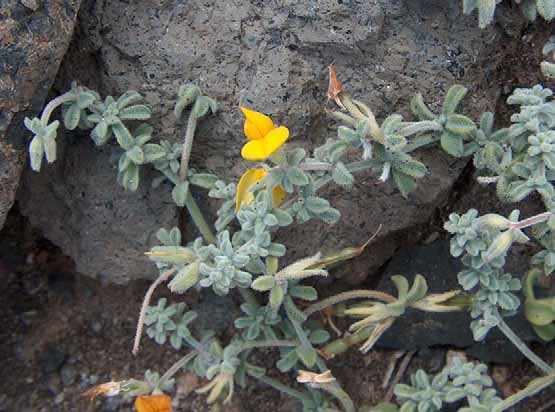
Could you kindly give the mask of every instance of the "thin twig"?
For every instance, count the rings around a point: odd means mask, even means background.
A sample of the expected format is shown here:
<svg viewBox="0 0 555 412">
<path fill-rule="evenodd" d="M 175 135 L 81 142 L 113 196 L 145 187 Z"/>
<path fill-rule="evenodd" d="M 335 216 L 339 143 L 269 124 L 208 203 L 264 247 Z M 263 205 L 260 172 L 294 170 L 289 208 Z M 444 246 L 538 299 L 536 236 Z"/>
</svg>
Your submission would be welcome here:
<svg viewBox="0 0 555 412">
<path fill-rule="evenodd" d="M 394 372 L 397 361 L 405 355 L 406 351 L 402 350 L 398 351 L 395 351 L 392 356 L 389 363 L 388 368 L 386 371 L 384 379 L 382 383 L 382 388 L 387 388 L 389 384 L 389 382 Z"/>
<path fill-rule="evenodd" d="M 146 317 L 146 312 L 148 308 L 151 298 L 156 287 L 168 279 L 175 271 L 175 269 L 170 269 L 159 276 L 151 285 L 147 291 L 143 300 L 139 317 L 137 325 L 133 348 L 132 352 L 135 356 L 138 353 L 142 334 L 144 326 L 144 322 Z"/>
<path fill-rule="evenodd" d="M 385 397 L 385 401 L 390 401 L 393 396 L 394 387 L 400 382 L 407 369 L 412 358 L 416 352 L 416 350 L 414 350 L 406 353 L 405 357 L 401 363 L 397 372 Z"/>
</svg>

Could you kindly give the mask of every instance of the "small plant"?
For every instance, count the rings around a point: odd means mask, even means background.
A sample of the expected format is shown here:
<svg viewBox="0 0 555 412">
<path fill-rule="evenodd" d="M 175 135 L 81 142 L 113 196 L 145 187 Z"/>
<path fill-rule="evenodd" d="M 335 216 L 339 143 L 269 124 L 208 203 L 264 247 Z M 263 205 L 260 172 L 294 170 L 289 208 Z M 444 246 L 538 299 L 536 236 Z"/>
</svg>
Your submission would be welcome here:
<svg viewBox="0 0 555 412">
<path fill-rule="evenodd" d="M 555 0 L 514 0 L 514 3 L 518 4 L 524 15 L 527 19 L 531 21 L 535 20 L 538 14 L 546 20 L 551 21 L 555 16 Z M 504 0 L 463 0 L 463 12 L 466 14 L 471 14 L 474 10 L 478 10 L 479 22 L 479 27 L 484 28 L 493 22 L 496 6 Z"/>
<path fill-rule="evenodd" d="M 477 123 L 459 111 L 468 89 L 456 84 L 447 91 L 440 113 L 433 113 L 420 94 L 411 99 L 412 121 L 394 113 L 379 122 L 368 106 L 344 91 L 331 65 L 328 98 L 339 108 L 328 113 L 341 123 L 336 136 L 310 151 L 289 146 L 289 128 L 275 124 L 269 116 L 243 107 L 245 143 L 240 155 L 251 164 L 236 184 L 188 168 L 197 122 L 216 111 L 216 103 L 193 84 L 179 87 L 174 113 L 178 120 L 189 110 L 182 144 L 152 143 L 153 128 L 143 122 L 130 131 L 127 123 L 148 120 L 150 111 L 137 92 L 128 92 L 116 99 L 109 96 L 104 100 L 95 92 L 74 84 L 71 90 L 47 104 L 40 118 L 24 120 L 26 127 L 34 133 L 29 148 L 32 169 L 39 170 L 44 156 L 49 163 L 56 159 L 56 137 L 59 121 L 49 122 L 53 110 L 61 105 L 66 129 L 91 129 L 91 137 L 98 146 L 114 138 L 122 150 L 118 168 L 118 180 L 128 191 L 138 188 L 140 167 L 149 164 L 173 184 L 172 197 L 177 206 L 187 208 L 201 236 L 185 241 L 177 228 L 158 231 L 159 244 L 146 253 L 160 272 L 144 297 L 132 352 L 138 355 L 143 331 L 160 345 L 169 342 L 175 350 L 187 352 L 162 375 L 148 371 L 142 380 L 131 379 L 99 385 L 86 393 L 91 397 L 119 394 L 135 398 L 136 411 L 171 411 L 171 398 L 164 393 L 171 391 L 174 374 L 185 368 L 207 382 L 196 392 L 207 395 L 208 404 L 231 401 L 237 386 L 245 387 L 253 378 L 300 401 L 305 412 L 354 412 L 358 409 L 325 363 L 356 345 L 365 354 L 408 308 L 429 312 L 469 311 L 474 321 L 470 324 L 475 340 L 483 340 L 493 328 L 497 328 L 544 374 L 504 401 L 496 394 L 486 367 L 456 360 L 433 378 L 420 369 L 408 383 L 394 387 L 400 407 L 391 403 L 382 410 L 408 412 L 439 412 L 445 404 L 464 403 L 459 412 L 502 412 L 555 382 L 555 369 L 531 351 L 503 320 L 519 311 L 520 278 L 503 270 L 508 251 L 515 242 L 524 243 L 533 238 L 544 248 L 532 258 L 532 267 L 525 280 L 525 312 L 540 337 L 547 340 L 555 338 L 553 298 L 535 298 L 534 283 L 540 276 L 549 276 L 555 268 L 555 188 L 555 107 L 550 90 L 538 85 L 530 89 L 516 89 L 507 102 L 520 107 L 509 128 L 494 130 L 494 114 L 484 112 Z M 389 182 L 407 198 L 428 170 L 413 154 L 423 147 L 438 147 L 454 157 L 472 156 L 482 183 L 495 184 L 501 201 L 517 202 L 536 192 L 541 196 L 547 211 L 522 220 L 517 209 L 507 217 L 491 213 L 481 216 L 472 209 L 461 215 L 452 213 L 444 227 L 451 235 L 451 254 L 461 259 L 466 268 L 457 275 L 462 289 L 430 295 L 425 277 L 417 274 L 412 285 L 401 274 L 390 277 L 397 290 L 396 296 L 373 290 L 350 290 L 321 300 L 308 279 L 329 276 L 328 268 L 362 253 L 366 246 L 346 248 L 325 256 L 318 252 L 284 265 L 287 248 L 276 240 L 276 233 L 294 224 L 304 224 L 316 218 L 331 225 L 341 220 L 340 212 L 321 195 L 321 188 L 331 183 L 350 189 L 359 171 L 373 170 L 381 182 Z M 164 282 L 175 295 L 208 288 L 218 295 L 238 294 L 242 313 L 232 322 L 237 333 L 224 343 L 212 330 L 194 330 L 195 311 L 187 311 L 184 303 L 170 303 L 164 298 L 150 306 L 154 290 Z M 268 376 L 265 369 L 253 363 L 251 353 L 260 348 L 272 348 L 280 353 L 275 366 L 281 372 L 295 371 L 298 386 L 289 386 Z M 190 185 L 203 188 L 221 204 L 214 225 L 208 224 L 190 193 Z M 343 316 L 353 320 L 348 332 L 335 339 L 313 315 L 323 311 L 329 316 Z M 482 22 L 488 22 L 498 1 L 465 2 L 465 12 L 479 8 Z M 538 1 L 531 4 L 546 18 L 549 1 Z"/>
</svg>

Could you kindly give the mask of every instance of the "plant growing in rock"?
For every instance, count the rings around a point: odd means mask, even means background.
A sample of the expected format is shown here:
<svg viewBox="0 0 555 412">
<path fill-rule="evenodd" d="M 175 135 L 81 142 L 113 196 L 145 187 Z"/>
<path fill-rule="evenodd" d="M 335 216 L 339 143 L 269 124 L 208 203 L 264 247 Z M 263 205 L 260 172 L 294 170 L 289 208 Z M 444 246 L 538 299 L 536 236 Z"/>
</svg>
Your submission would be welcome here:
<svg viewBox="0 0 555 412">
<path fill-rule="evenodd" d="M 366 353 L 408 308 L 429 312 L 470 311 L 474 320 L 471 325 L 476 340 L 484 339 L 493 326 L 499 328 L 545 375 L 505 401 L 497 397 L 484 367 L 459 362 L 432 378 L 420 370 L 409 385 L 396 386 L 402 412 L 439 411 L 443 404 L 467 400 L 461 412 L 503 411 L 555 381 L 553 368 L 534 354 L 502 320 L 516 312 L 521 302 L 515 293 L 522 287 L 518 278 L 503 271 L 505 257 L 512 243 L 529 240 L 523 230 L 534 225 L 546 250 L 533 258 L 538 271 L 552 272 L 554 266 L 550 238 L 555 220 L 550 211 L 521 221 L 517 210 L 507 218 L 493 214 L 481 216 L 472 210 L 462 215 L 452 214 L 444 227 L 452 234 L 451 251 L 468 267 L 458 275 L 462 289 L 430 295 L 425 277 L 417 275 L 412 285 L 400 274 L 391 278 L 397 290 L 396 296 L 373 290 L 352 290 L 322 299 L 308 280 L 329 276 L 329 267 L 363 252 L 365 246 L 342 249 L 326 256 L 318 252 L 291 262 L 285 246 L 276 240 L 276 232 L 317 219 L 332 224 L 338 222 L 341 214 L 319 191 L 330 182 L 350 189 L 358 171 L 373 170 L 382 182 L 390 181 L 406 198 L 417 187 L 417 181 L 429 172 L 413 153 L 419 148 L 436 146 L 455 157 L 473 156 L 476 166 L 485 171 L 482 181 L 496 183 L 500 196 L 506 200 L 521 200 L 533 191 L 539 192 L 549 210 L 553 204 L 551 140 L 553 114 L 550 91 L 539 87 L 515 91 L 508 103 L 521 105 L 521 114 L 514 116 L 512 128 L 493 131 L 493 114 L 482 114 L 478 127 L 470 117 L 456 112 L 467 91 L 462 85 L 449 88 L 439 113 L 434 113 L 419 94 L 410 103 L 414 121 L 393 113 L 380 122 L 367 105 L 344 92 L 331 65 L 328 96 L 339 108 L 329 114 L 341 123 L 336 136 L 310 152 L 288 144 L 291 135 L 287 127 L 276 125 L 269 116 L 241 107 L 245 120 L 243 128 L 246 140 L 240 155 L 252 165 L 236 183 L 227 183 L 213 175 L 194 172 L 188 165 L 197 121 L 216 111 L 216 103 L 192 84 L 180 87 L 174 115 L 178 118 L 190 110 L 182 144 L 148 143 L 153 129 L 141 124 L 132 134 L 123 121 L 144 119 L 151 114 L 135 92 L 101 101 L 97 94 L 74 85 L 71 91 L 48 104 L 41 118 L 25 122 L 35 134 L 30 146 L 33 167 L 40 166 L 38 157 L 48 150 L 47 160 L 53 160 L 51 149 L 57 124 L 48 122 L 53 108 L 66 103 L 67 128 L 81 126 L 91 129 L 94 142 L 103 144 L 113 135 L 123 150 L 118 177 L 127 189 L 137 189 L 139 165 L 150 163 L 174 185 L 172 195 L 177 206 L 186 206 L 202 236 L 185 242 L 177 228 L 158 231 L 159 244 L 146 253 L 160 273 L 147 292 L 139 316 L 133 352 L 138 354 L 143 330 L 160 345 L 168 341 L 175 350 L 188 352 L 161 376 L 151 372 L 142 380 L 133 379 L 101 385 L 89 391 L 89 396 L 121 394 L 135 398 L 136 411 L 171 411 L 171 399 L 167 396 L 173 376 L 185 367 L 207 382 L 196 392 L 207 395 L 207 403 L 230 402 L 237 386 L 243 387 L 255 379 L 301 401 L 304 411 L 354 412 L 358 409 L 325 363 L 357 344 Z M 233 322 L 237 333 L 225 342 L 212 331 L 195 329 L 195 312 L 186 310 L 184 303 L 169 303 L 165 298 L 150 306 L 153 291 L 165 281 L 176 295 L 209 288 L 218 295 L 237 294 L 241 301 L 241 314 Z M 262 367 L 253 363 L 253 351 L 270 348 L 279 351 L 278 371 L 296 371 L 298 386 L 292 387 L 270 377 Z M 190 183 L 209 190 L 208 195 L 221 203 L 216 222 L 209 226 L 189 192 Z M 349 332 L 334 340 L 314 315 L 325 310 L 327 314 L 353 318 Z M 538 313 L 534 302 L 527 312 Z"/>
<path fill-rule="evenodd" d="M 531 21 L 535 20 L 538 14 L 546 20 L 551 21 L 555 16 L 555 0 L 514 0 L 514 3 L 518 4 L 526 18 Z M 463 0 L 463 12 L 466 14 L 470 14 L 475 10 L 477 10 L 479 19 L 479 24 L 480 28 L 484 28 L 492 23 L 497 5 L 504 0 Z"/>
</svg>

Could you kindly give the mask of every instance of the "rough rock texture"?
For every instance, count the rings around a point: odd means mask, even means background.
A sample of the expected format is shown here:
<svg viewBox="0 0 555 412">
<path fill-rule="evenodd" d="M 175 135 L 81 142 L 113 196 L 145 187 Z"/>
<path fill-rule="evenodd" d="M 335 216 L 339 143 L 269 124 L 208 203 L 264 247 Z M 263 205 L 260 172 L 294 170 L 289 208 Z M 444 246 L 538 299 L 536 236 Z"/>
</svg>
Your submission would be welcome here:
<svg viewBox="0 0 555 412">
<path fill-rule="evenodd" d="M 0 11 L 0 229 L 3 225 L 6 215 L 14 200 L 25 158 L 25 141 L 27 134 L 22 121 L 25 115 L 30 116 L 40 109 L 55 77 L 59 66 L 70 42 L 79 6 L 81 0 L 51 1 L 30 1 L 6 0 L 1 2 Z"/>
<path fill-rule="evenodd" d="M 410 99 L 418 91 L 437 109 L 446 91 L 453 83 L 462 83 L 471 89 L 465 105 L 472 114 L 494 109 L 498 93 L 496 81 L 499 65 L 511 50 L 500 46 L 505 35 L 498 27 L 480 31 L 474 17 L 462 16 L 460 3 L 440 0 L 258 1 L 226 1 L 204 0 L 194 2 L 141 0 L 104 2 L 88 0 L 81 9 L 80 32 L 60 72 L 60 90 L 73 78 L 115 95 L 130 89 L 140 90 L 154 107 L 157 138 L 181 139 L 181 128 L 176 126 L 171 113 L 177 87 L 184 81 L 196 81 L 208 94 L 219 100 L 221 112 L 200 127 L 193 153 L 193 166 L 213 171 L 230 180 L 238 177 L 248 165 L 238 157 L 243 140 L 242 117 L 237 107 L 242 104 L 271 115 L 278 123 L 287 125 L 292 131 L 291 143 L 312 148 L 336 132 L 324 111 L 328 64 L 334 63 L 345 88 L 369 103 L 380 119 L 394 111 L 406 113 Z M 176 213 L 169 200 L 169 188 L 150 190 L 147 174 L 137 194 L 125 193 L 116 183 L 116 165 L 110 162 L 111 148 L 97 151 L 88 139 L 70 137 L 60 161 L 39 174 L 27 173 L 20 197 L 22 212 L 52 240 L 76 260 L 78 271 L 92 275 L 104 274 L 118 283 L 153 273 L 151 265 L 141 254 L 152 244 L 157 228 L 177 225 Z M 386 261 L 402 243 L 417 241 L 437 207 L 442 204 L 464 165 L 434 149 L 420 153 L 432 174 L 421 181 L 420 189 L 406 201 L 390 184 L 379 184 L 375 176 L 362 173 L 351 193 L 330 186 L 325 194 L 344 215 L 335 227 L 312 222 L 286 234 L 284 241 L 296 249 L 291 258 L 363 243 L 383 223 L 383 230 L 367 252 L 347 268 L 350 282 L 358 282 Z"/>
<path fill-rule="evenodd" d="M 484 342 L 475 343 L 469 326 L 472 319 L 468 312 L 435 314 L 409 309 L 406 314 L 399 318 L 378 342 L 377 346 L 381 348 L 410 350 L 438 346 L 453 346 L 465 349 L 468 354 L 485 362 L 506 363 L 514 363 L 520 361 L 523 357 L 516 347 L 509 342 L 502 333 L 493 328 Z M 459 260 L 452 257 L 449 252 L 449 243 L 447 239 L 441 239 L 427 245 L 420 245 L 408 250 L 400 251 L 386 266 L 382 280 L 376 288 L 396 295 L 396 290 L 390 280 L 391 275 L 402 274 L 412 284 L 416 274 L 422 274 L 427 280 L 430 293 L 440 293 L 452 290 L 460 289 L 457 279 L 457 273 L 465 268 Z M 524 341 L 538 340 L 521 310 L 516 316 L 505 319 Z M 511 255 L 507 267 L 508 272 L 517 274 L 522 273 L 528 258 L 516 252 Z"/>
</svg>

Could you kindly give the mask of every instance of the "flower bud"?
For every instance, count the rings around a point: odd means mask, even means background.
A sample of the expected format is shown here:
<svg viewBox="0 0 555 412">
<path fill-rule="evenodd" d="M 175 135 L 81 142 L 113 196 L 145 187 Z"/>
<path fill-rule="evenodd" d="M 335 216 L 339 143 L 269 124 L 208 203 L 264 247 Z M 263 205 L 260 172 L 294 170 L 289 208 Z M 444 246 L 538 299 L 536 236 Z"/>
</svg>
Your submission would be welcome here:
<svg viewBox="0 0 555 412">
<path fill-rule="evenodd" d="M 179 271 L 168 285 L 170 290 L 175 293 L 183 293 L 195 285 L 199 281 L 199 276 L 200 260 L 196 260 L 196 261 L 186 266 Z"/>
<path fill-rule="evenodd" d="M 501 230 L 505 230 L 509 228 L 511 224 L 510 220 L 500 215 L 496 214 L 486 214 L 478 219 L 479 224 L 488 228 Z"/>
<path fill-rule="evenodd" d="M 484 261 L 488 262 L 500 256 L 505 254 L 512 244 L 514 240 L 515 236 L 514 232 L 510 230 L 501 233 L 495 238 L 490 246 L 483 256 Z"/>
</svg>

